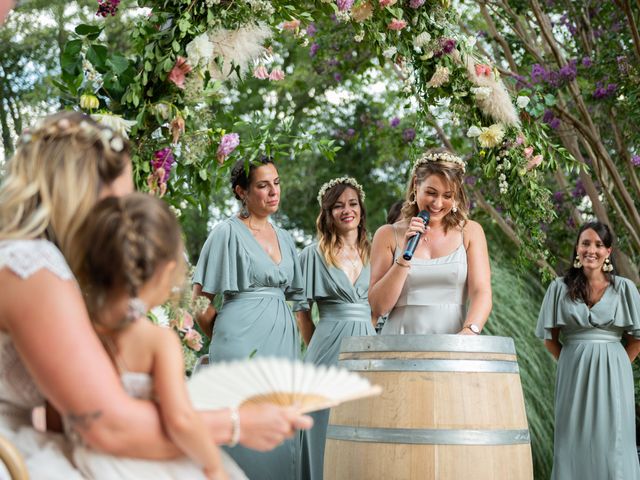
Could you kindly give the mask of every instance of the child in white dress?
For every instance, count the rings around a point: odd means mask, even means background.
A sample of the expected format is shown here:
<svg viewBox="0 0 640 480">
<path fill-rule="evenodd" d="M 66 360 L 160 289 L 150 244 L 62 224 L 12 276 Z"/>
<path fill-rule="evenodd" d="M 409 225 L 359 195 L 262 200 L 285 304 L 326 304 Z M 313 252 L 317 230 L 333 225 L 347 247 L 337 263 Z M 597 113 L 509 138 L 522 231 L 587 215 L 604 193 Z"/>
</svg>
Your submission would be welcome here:
<svg viewBox="0 0 640 480">
<path fill-rule="evenodd" d="M 183 269 L 181 232 L 177 220 L 166 204 L 155 197 L 139 193 L 120 198 L 108 198 L 101 201 L 89 215 L 78 235 L 78 275 L 95 329 L 119 371 L 125 388 L 129 394 L 137 398 L 151 398 L 157 402 L 167 434 L 188 458 L 168 461 L 151 461 L 105 455 L 79 444 L 74 449 L 73 460 L 85 476 L 94 480 L 151 478 L 156 479 L 247 479 L 241 470 L 214 443 L 201 417 L 192 407 L 184 380 L 184 362 L 179 339 L 172 330 L 155 325 L 146 319 L 146 309 L 162 304 L 167 300 Z"/>
</svg>

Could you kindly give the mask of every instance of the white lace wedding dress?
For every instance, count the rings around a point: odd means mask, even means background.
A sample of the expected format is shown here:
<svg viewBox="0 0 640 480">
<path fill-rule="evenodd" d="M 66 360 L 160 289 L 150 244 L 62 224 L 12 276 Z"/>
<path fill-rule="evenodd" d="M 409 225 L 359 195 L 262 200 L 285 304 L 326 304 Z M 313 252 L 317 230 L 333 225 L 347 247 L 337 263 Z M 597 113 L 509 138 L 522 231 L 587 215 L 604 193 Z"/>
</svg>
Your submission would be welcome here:
<svg viewBox="0 0 640 480">
<path fill-rule="evenodd" d="M 32 426 L 31 415 L 32 408 L 44 405 L 44 400 L 22 362 L 9 335 L 0 331 L 0 434 L 13 443 L 23 454 L 31 480 L 74 480 L 83 478 L 70 462 L 70 446 L 63 435 L 36 431 Z M 64 280 L 71 280 L 73 276 L 61 254 L 52 243 L 42 240 L 31 240 L 27 241 L 0 241 L 0 270 L 6 267 L 24 280 L 42 268 L 52 272 Z M 0 479 L 5 480 L 10 478 L 4 466 L 0 464 Z"/>
<path fill-rule="evenodd" d="M 98 480 L 131 480 L 146 479 L 163 480 L 192 479 L 197 480 L 205 478 L 200 468 L 188 459 L 165 461 L 152 461 L 129 458 L 116 457 L 79 446 L 74 447 L 60 434 L 37 432 L 31 425 L 31 409 L 44 404 L 44 400 L 21 361 L 8 334 L 0 331 L 0 434 L 12 442 L 23 453 L 31 480 L 79 480 L 86 478 Z M 47 269 L 64 280 L 73 280 L 73 275 L 59 250 L 51 243 L 45 240 L 19 240 L 13 241 L 0 241 L 0 269 L 7 268 L 24 280 L 41 269 Z M 137 398 L 150 399 L 152 395 L 152 380 L 150 375 L 124 371 L 121 378 L 126 391 Z M 225 470 L 231 480 L 246 480 L 244 473 L 225 453 L 221 452 Z M 10 479 L 4 467 L 0 464 L 0 480 Z M 72 457 L 79 470 L 69 461 Z"/>
</svg>

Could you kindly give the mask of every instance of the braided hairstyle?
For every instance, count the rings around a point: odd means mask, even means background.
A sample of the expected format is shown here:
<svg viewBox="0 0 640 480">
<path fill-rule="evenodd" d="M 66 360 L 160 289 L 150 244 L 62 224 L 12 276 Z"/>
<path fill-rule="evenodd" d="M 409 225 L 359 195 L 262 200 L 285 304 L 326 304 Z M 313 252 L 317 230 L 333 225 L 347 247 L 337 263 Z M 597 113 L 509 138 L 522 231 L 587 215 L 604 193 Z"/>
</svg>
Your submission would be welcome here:
<svg viewBox="0 0 640 480">
<path fill-rule="evenodd" d="M 47 117 L 21 135 L 15 154 L 7 163 L 5 177 L 0 189 L 0 239 L 23 239 L 46 238 L 57 244 L 68 260 L 74 253 L 73 240 L 82 222 L 98 198 L 102 187 L 110 184 L 123 173 L 130 163 L 128 141 L 107 127 L 100 125 L 87 115 L 77 112 L 65 111 Z"/>
<path fill-rule="evenodd" d="M 122 290 L 132 299 L 137 297 L 142 286 L 153 277 L 159 267 L 167 262 L 174 261 L 183 267 L 176 269 L 175 283 L 177 284 L 181 274 L 185 272 L 181 231 L 178 221 L 165 202 L 150 195 L 139 193 L 135 193 L 122 197 L 110 197 L 99 202 L 86 219 L 78 236 L 77 262 L 75 272 L 82 288 L 91 317 L 95 318 L 97 313 L 102 306 L 103 299 L 111 293 L 117 293 Z"/>
<path fill-rule="evenodd" d="M 240 186 L 244 191 L 248 190 L 252 180 L 251 175 L 254 170 L 262 166 L 274 163 L 272 158 L 265 156 L 259 158 L 248 162 L 242 159 L 237 161 L 232 168 L 231 173 L 231 188 L 237 200 L 241 200 L 240 196 L 237 193 L 235 187 Z"/>
</svg>

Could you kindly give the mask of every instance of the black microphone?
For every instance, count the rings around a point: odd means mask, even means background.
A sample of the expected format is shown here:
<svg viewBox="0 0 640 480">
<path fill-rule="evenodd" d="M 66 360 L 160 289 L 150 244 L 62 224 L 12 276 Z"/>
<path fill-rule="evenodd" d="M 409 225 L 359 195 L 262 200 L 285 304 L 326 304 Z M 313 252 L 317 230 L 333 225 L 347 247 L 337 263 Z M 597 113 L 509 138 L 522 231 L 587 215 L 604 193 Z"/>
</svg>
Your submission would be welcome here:
<svg viewBox="0 0 640 480">
<path fill-rule="evenodd" d="M 403 254 L 403 259 L 408 261 L 412 259 L 414 253 L 419 241 L 421 237 L 421 233 L 419 232 L 409 239 L 407 246 Z M 428 224 L 430 219 L 430 213 L 425 210 L 421 210 L 417 216 L 423 220 L 425 226 L 426 228 Z"/>
</svg>

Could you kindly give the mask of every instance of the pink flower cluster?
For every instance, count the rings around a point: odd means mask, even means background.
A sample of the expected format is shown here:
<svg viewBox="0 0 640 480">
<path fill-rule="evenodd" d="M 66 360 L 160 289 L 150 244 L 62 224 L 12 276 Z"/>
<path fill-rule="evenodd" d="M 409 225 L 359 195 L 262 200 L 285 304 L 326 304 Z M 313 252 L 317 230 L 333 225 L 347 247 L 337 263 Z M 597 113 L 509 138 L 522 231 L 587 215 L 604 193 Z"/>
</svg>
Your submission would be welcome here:
<svg viewBox="0 0 640 480">
<path fill-rule="evenodd" d="M 198 331 L 194 329 L 194 321 L 192 316 L 187 312 L 183 310 L 178 310 L 178 317 L 170 321 L 170 327 L 178 331 L 179 335 L 181 336 L 188 347 L 195 351 L 201 350 L 203 343 L 202 337 Z"/>
<path fill-rule="evenodd" d="M 279 81 L 285 79 L 285 73 L 281 69 L 275 68 L 269 73 L 266 67 L 262 65 L 258 65 L 254 70 L 253 75 L 254 77 L 262 80 Z"/>
<path fill-rule="evenodd" d="M 223 163 L 226 158 L 237 148 L 240 142 L 240 136 L 236 133 L 230 133 L 222 136 L 220 143 L 217 150 L 217 159 L 219 163 Z"/>
<path fill-rule="evenodd" d="M 186 75 L 191 72 L 192 68 L 187 62 L 186 58 L 178 56 L 174 65 L 168 76 L 168 80 L 176 85 L 178 88 L 183 89 L 185 88 Z"/>
<path fill-rule="evenodd" d="M 162 197 L 166 192 L 167 188 L 167 184 L 173 164 L 176 162 L 170 147 L 166 147 L 155 152 L 154 157 L 151 161 L 152 170 L 147 179 L 147 184 L 151 193 L 160 197 Z"/>
</svg>

